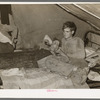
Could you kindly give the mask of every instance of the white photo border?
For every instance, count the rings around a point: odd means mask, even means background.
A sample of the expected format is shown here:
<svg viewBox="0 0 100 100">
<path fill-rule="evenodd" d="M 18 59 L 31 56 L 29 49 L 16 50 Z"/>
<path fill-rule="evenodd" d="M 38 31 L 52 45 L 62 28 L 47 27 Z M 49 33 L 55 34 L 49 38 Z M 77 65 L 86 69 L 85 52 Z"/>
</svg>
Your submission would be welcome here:
<svg viewBox="0 0 100 100">
<path fill-rule="evenodd" d="M 86 99 L 84 100 L 92 99 L 90 100 L 94 99 L 95 99 L 95 100 L 100 98 L 100 90 L 98 89 L 50 89 L 55 91 L 51 92 L 47 92 L 48 89 L 25 89 L 19 90 L 15 89 L 11 90 L 5 89 L 7 90 L 0 90 L 0 98 L 6 98 L 4 99 L 8 98 L 7 100 L 10 98 L 20 98 L 17 100 L 21 99 L 22 100 L 22 98 L 30 98 L 28 99 L 35 98 L 54 98 L 52 99 L 59 98 L 57 99 L 62 98 L 67 98 L 69 100 L 69 99 L 71 100 L 80 99 L 78 100 L 84 99 L 82 100 Z M 0 0 L 0 4 L 67 4 L 78 3 L 82 3 L 86 4 L 88 3 L 93 4 L 100 3 L 99 0 L 94 0 L 96 1 L 90 0 L 92 1 L 86 1 L 86 2 L 83 0 L 79 1 L 81 0 L 77 1 L 79 0 L 74 1 L 76 0 L 74 0 L 70 2 L 65 2 L 65 0 L 63 0 L 60 2 L 59 2 L 60 0 L 57 2 L 54 1 L 56 0 L 51 0 L 55 2 L 52 2 L 49 0 L 46 2 L 45 1 L 41 2 L 39 2 L 43 0 L 41 0 L 38 2 L 34 1 L 36 2 L 32 2 L 29 0 L 30 1 L 26 0 L 24 1 L 26 2 L 20 1 L 20 2 L 18 1 L 17 3 L 17 0 L 13 2 L 13 0 L 9 1 L 8 0 L 5 2 L 3 2 Z"/>
</svg>

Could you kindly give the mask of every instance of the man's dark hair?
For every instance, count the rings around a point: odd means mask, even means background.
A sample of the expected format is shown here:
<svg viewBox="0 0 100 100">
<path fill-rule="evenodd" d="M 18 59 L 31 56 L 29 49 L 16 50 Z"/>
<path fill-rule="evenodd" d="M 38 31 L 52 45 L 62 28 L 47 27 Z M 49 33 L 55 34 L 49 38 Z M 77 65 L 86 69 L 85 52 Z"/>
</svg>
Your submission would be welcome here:
<svg viewBox="0 0 100 100">
<path fill-rule="evenodd" d="M 74 22 L 68 21 L 64 23 L 62 29 L 63 30 L 66 28 L 70 28 L 72 30 L 70 31 L 74 31 L 73 37 L 74 36 L 77 28 Z"/>
</svg>

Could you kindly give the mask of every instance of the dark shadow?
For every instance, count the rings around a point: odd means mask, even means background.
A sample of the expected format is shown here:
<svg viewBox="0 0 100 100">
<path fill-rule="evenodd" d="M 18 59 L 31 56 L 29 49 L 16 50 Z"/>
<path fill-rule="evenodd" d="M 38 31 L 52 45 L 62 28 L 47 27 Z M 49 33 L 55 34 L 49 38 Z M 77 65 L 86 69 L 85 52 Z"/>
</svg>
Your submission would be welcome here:
<svg viewBox="0 0 100 100">
<path fill-rule="evenodd" d="M 7 25 L 11 24 L 9 22 L 9 14 L 11 14 L 12 16 L 11 5 L 9 4 L 1 4 L 0 6 L 1 18 L 1 23 L 4 24 L 9 24 Z"/>
</svg>

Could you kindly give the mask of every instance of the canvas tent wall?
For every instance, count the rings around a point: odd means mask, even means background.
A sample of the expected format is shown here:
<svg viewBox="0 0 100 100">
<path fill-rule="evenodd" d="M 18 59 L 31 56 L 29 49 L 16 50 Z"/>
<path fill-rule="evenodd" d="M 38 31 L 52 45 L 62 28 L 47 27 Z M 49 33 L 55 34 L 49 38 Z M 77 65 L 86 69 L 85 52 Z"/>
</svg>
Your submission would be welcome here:
<svg viewBox="0 0 100 100">
<path fill-rule="evenodd" d="M 12 14 L 14 22 L 18 28 L 20 33 L 19 32 L 20 36 L 19 43 L 17 44 L 17 48 L 32 48 L 39 43 L 41 43 L 45 35 L 47 34 L 53 39 L 54 37 L 58 37 L 56 38 L 61 39 L 62 37 L 62 26 L 65 21 L 74 21 L 77 26 L 77 32 L 76 36 L 78 36 L 82 38 L 83 39 L 86 32 L 90 30 L 94 30 L 94 28 L 92 26 L 94 25 L 98 27 L 100 26 L 98 22 L 99 22 L 99 19 L 92 16 L 90 19 L 90 17 L 91 15 L 85 13 L 85 14 L 83 13 L 84 11 L 81 12 L 79 8 L 75 7 L 75 5 L 71 4 L 63 4 L 60 6 L 56 4 L 12 4 L 11 6 Z M 87 6 L 89 7 L 93 9 L 93 6 L 90 5 Z M 86 6 L 82 5 L 79 6 L 81 6 L 88 7 Z M 86 21 L 86 22 L 84 21 L 85 19 Z M 90 22 L 90 24 L 87 23 Z M 64 10 L 63 8 L 64 6 Z M 68 10 L 65 10 L 66 9 Z M 82 19 L 84 20 L 81 20 Z"/>
</svg>

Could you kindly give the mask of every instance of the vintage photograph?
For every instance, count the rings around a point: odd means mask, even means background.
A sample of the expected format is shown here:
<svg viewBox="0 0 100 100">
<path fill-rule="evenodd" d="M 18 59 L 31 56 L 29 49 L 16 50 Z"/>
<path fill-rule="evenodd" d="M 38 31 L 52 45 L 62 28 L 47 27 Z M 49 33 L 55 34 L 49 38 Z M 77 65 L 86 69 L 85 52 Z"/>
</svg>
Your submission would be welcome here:
<svg viewBox="0 0 100 100">
<path fill-rule="evenodd" d="M 41 4 L 0 4 L 0 89 L 47 89 L 54 92 L 55 90 L 50 90 L 48 89 L 99 89 L 100 87 L 100 30 L 100 3 L 69 3 L 71 4 L 65 3 L 45 4 Z"/>
</svg>

